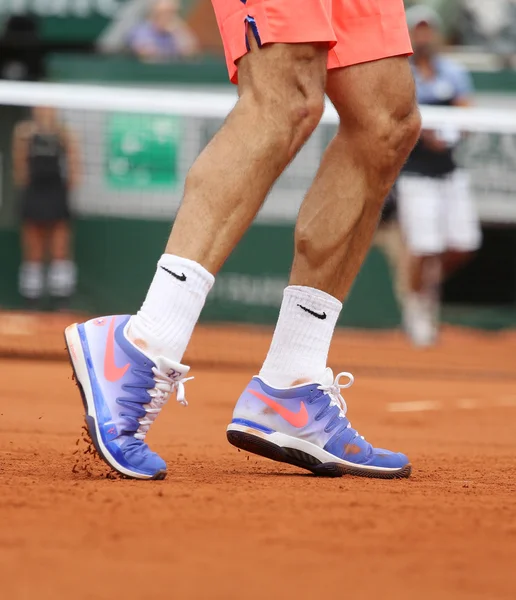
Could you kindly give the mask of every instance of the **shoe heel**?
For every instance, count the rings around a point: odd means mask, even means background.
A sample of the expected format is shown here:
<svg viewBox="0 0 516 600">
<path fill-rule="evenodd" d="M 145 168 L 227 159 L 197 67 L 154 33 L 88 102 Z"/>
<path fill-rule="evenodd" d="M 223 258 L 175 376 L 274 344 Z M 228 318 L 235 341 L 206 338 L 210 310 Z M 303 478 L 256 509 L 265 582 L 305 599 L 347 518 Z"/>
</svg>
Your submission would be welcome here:
<svg viewBox="0 0 516 600">
<path fill-rule="evenodd" d="M 250 428 L 246 432 L 235 430 L 227 430 L 227 439 L 230 444 L 242 450 L 279 462 L 286 462 L 286 457 L 283 449 L 263 438 L 263 433 L 257 430 L 254 434 Z"/>
<path fill-rule="evenodd" d="M 81 395 L 82 402 L 84 407 L 86 417 L 91 416 L 91 412 L 89 408 L 88 397 L 92 399 L 92 393 L 91 384 L 88 378 L 86 360 L 83 350 L 77 323 L 67 326 L 64 334 L 65 342 L 73 372 L 74 378 Z M 88 427 L 91 434 L 90 424 L 86 419 Z"/>
<path fill-rule="evenodd" d="M 82 351 L 80 337 L 77 328 L 79 324 L 75 323 L 65 328 L 64 336 L 67 350 L 70 360 L 75 371 L 75 369 L 78 365 L 79 356 L 82 356 Z"/>
<path fill-rule="evenodd" d="M 302 451 L 288 445 L 284 446 L 280 446 L 266 439 L 264 432 L 253 428 L 249 426 L 244 427 L 232 424 L 228 427 L 227 434 L 227 438 L 230 444 L 246 452 L 252 453 L 274 461 L 290 464 L 310 471 L 317 476 L 338 477 L 343 475 L 336 464 L 332 463 L 328 463 L 324 464 L 314 456 Z"/>
</svg>

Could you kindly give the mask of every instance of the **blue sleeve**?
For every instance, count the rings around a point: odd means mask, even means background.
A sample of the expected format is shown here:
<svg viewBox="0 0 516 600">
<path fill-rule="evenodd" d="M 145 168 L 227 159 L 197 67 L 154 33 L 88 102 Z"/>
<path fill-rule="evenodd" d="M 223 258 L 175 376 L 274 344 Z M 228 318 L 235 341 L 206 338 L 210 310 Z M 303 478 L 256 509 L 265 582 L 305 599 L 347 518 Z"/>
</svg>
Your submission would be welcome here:
<svg viewBox="0 0 516 600">
<path fill-rule="evenodd" d="M 145 26 L 142 24 L 135 26 L 128 36 L 128 45 L 133 49 L 138 46 L 148 43 L 148 35 Z"/>
<path fill-rule="evenodd" d="M 469 72 L 461 67 L 456 67 L 454 74 L 454 82 L 456 98 L 460 98 L 469 97 L 473 95 L 474 91 L 474 87 L 472 78 Z"/>
</svg>

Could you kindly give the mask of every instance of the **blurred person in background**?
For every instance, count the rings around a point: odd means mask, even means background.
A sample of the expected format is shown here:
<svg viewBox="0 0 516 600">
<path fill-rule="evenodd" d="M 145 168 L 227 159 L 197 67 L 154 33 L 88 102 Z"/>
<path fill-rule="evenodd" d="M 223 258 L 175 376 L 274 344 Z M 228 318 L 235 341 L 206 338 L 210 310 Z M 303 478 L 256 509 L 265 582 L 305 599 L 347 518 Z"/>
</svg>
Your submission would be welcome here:
<svg viewBox="0 0 516 600">
<path fill-rule="evenodd" d="M 44 46 L 40 34 L 38 20 L 32 15 L 11 15 L 0 27 L 0 78 L 10 80 L 39 80 L 45 75 Z"/>
<path fill-rule="evenodd" d="M 479 0 L 461 0 L 460 9 L 459 27 L 462 40 L 465 44 L 480 46 L 499 55 L 504 60 L 505 66 L 516 66 L 516 0 L 497 0 L 493 1 Z"/>
<path fill-rule="evenodd" d="M 71 236 L 69 199 L 70 193 L 78 184 L 80 166 L 77 146 L 71 132 L 58 118 L 55 109 L 48 107 L 35 107 L 32 113 L 32 119 L 17 124 L 13 140 L 13 164 L 15 185 L 21 190 L 22 204 L 22 226 L 21 230 L 22 262 L 19 274 L 19 291 L 32 307 L 37 306 L 47 291 L 57 306 L 64 306 L 76 289 L 76 268 L 71 255 Z M 48 271 L 45 273 L 45 265 L 48 260 Z"/>
<path fill-rule="evenodd" d="M 463 0 L 405 0 L 405 4 L 407 9 L 415 5 L 424 5 L 433 9 L 439 16 L 441 20 L 441 32 L 444 38 L 447 43 L 455 41 L 458 33 L 458 25 L 460 21 L 460 16 L 462 9 Z"/>
<path fill-rule="evenodd" d="M 165 61 L 172 58 L 191 56 L 199 52 L 199 45 L 194 35 L 180 16 L 178 0 L 158 0 L 152 5 L 148 19 L 134 28 L 129 37 L 129 47 L 140 60 L 154 62 Z"/>
<path fill-rule="evenodd" d="M 457 168 L 453 154 L 460 137 L 460 131 L 448 129 L 440 131 L 423 130 L 419 141 L 406 163 L 399 182 L 399 203 L 401 224 L 408 251 L 408 288 L 403 307 L 405 329 L 414 343 L 420 346 L 432 345 L 436 340 L 438 332 L 440 288 L 443 280 L 470 259 L 481 243 L 481 229 L 466 173 Z M 411 62 L 416 83 L 418 102 L 423 105 L 446 106 L 470 106 L 473 87 L 469 74 L 459 65 L 439 55 L 440 35 L 440 19 L 434 10 L 424 6 L 415 6 L 406 11 L 414 52 Z"/>
</svg>

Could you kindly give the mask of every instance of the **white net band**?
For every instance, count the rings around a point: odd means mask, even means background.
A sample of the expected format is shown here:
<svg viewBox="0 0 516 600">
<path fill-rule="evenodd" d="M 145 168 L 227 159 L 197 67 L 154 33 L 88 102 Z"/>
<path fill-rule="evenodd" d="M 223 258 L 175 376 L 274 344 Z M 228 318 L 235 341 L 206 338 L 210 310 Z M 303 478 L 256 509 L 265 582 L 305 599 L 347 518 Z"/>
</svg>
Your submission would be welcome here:
<svg viewBox="0 0 516 600">
<path fill-rule="evenodd" d="M 71 84 L 14 82 L 1 82 L 0 87 L 0 104 L 22 106 L 42 105 L 65 109 L 74 109 L 86 111 L 100 111 L 157 114 L 172 114 L 180 116 L 224 119 L 233 107 L 237 99 L 236 92 L 231 88 L 226 92 L 213 92 L 190 90 L 141 89 L 130 87 Z M 458 129 L 471 132 L 487 132 L 500 131 L 506 134 L 516 134 L 516 111 L 503 109 L 434 107 L 424 106 L 421 110 L 424 127 L 430 129 L 452 126 Z M 320 124 L 338 124 L 337 111 L 328 103 Z"/>
<path fill-rule="evenodd" d="M 76 137 L 82 160 L 83 177 L 80 186 L 73 192 L 72 205 L 77 214 L 171 220 L 181 201 L 183 182 L 192 163 L 220 126 L 238 98 L 233 88 L 219 92 L 179 89 L 174 90 L 69 84 L 1 82 L 0 87 L 0 105 L 21 107 L 52 106 L 59 109 L 59 115 Z M 516 111 L 478 108 L 422 107 L 423 124 L 425 128 L 442 130 L 446 135 L 466 133 L 456 152 L 458 164 L 470 174 L 474 195 L 483 221 L 516 223 Z M 327 105 L 321 124 L 304 148 L 276 184 L 258 217 L 259 221 L 271 223 L 293 222 L 297 215 L 300 204 L 314 176 L 324 150 L 334 134 L 338 118 L 333 106 Z"/>
</svg>

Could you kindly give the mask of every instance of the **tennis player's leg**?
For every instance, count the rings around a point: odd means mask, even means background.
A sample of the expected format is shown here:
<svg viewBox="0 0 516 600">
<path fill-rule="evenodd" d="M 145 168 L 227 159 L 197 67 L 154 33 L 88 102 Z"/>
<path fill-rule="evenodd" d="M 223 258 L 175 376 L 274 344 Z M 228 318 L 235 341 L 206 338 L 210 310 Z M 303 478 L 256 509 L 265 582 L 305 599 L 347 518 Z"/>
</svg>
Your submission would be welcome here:
<svg viewBox="0 0 516 600">
<path fill-rule="evenodd" d="M 339 299 L 345 298 L 370 246 L 384 200 L 419 135 L 420 119 L 416 105 L 412 77 L 407 59 L 402 56 L 329 72 L 327 92 L 340 117 L 339 129 L 325 154 L 316 178 L 303 203 L 296 226 L 296 250 L 291 279 L 291 285 L 307 285 L 318 288 Z"/>
<path fill-rule="evenodd" d="M 289 286 L 285 291 L 279 319 L 270 350 L 261 372 L 267 380 L 279 386 L 292 385 L 293 381 L 315 379 L 325 370 L 331 338 L 345 298 L 370 246 L 384 200 L 419 135 L 420 117 L 416 104 L 414 83 L 407 57 L 411 50 L 402 0 L 380 3 L 364 3 L 358 0 L 334 3 L 332 19 L 338 43 L 329 53 L 327 92 L 340 117 L 340 125 L 322 160 L 319 170 L 300 210 L 295 230 L 295 254 Z M 313 317 L 324 314 L 324 319 Z"/>
<path fill-rule="evenodd" d="M 146 300 L 138 314 L 130 321 L 129 336 L 135 340 L 143 340 L 153 354 L 165 353 L 176 360 L 181 360 L 215 275 L 255 217 L 272 185 L 316 127 L 323 112 L 326 75 L 327 46 L 312 44 L 273 44 L 259 48 L 254 37 L 249 35 L 251 49 L 239 62 L 239 100 L 223 126 L 194 163 L 186 179 L 184 198 Z"/>
<path fill-rule="evenodd" d="M 323 158 L 320 168 L 300 210 L 295 231 L 295 255 L 290 280 L 290 286 L 286 289 L 277 330 L 262 373 L 270 382 L 284 386 L 302 378 L 316 378 L 326 367 L 327 354 L 334 328 L 344 300 L 369 249 L 384 200 L 419 134 L 420 118 L 415 99 L 413 81 L 407 59 L 402 56 L 329 71 L 327 91 L 340 116 L 340 125 Z M 309 332 L 316 336 L 299 355 L 288 349 L 296 345 L 296 333 L 302 329 L 304 337 Z M 324 320 L 315 319 L 298 305 L 327 316 Z M 283 332 L 283 322 L 291 333 Z M 303 329 L 298 325 L 303 320 Z"/>
<path fill-rule="evenodd" d="M 327 45 L 303 44 L 272 44 L 259 49 L 254 36 L 249 35 L 251 51 L 239 61 L 239 100 L 223 126 L 199 156 L 187 176 L 184 197 L 166 249 L 168 254 L 177 254 L 201 264 L 212 273 L 216 273 L 256 215 L 272 185 L 313 131 L 322 116 L 326 75 Z"/>
<path fill-rule="evenodd" d="M 326 364 L 331 340 L 342 305 L 370 245 L 384 200 L 419 135 L 420 119 L 415 100 L 414 84 L 407 58 L 398 56 L 410 51 L 405 29 L 402 2 L 365 4 L 351 1 L 337 5 L 342 11 L 334 15 L 336 25 L 346 29 L 336 35 L 345 47 L 333 57 L 330 50 L 330 65 L 338 68 L 329 72 L 327 91 L 340 117 L 340 127 L 324 156 L 315 180 L 304 201 L 296 224 L 295 255 L 289 286 L 285 291 L 271 347 L 259 375 L 253 378 L 239 399 L 228 428 L 228 440 L 236 446 L 275 460 L 300 466 L 316 474 L 335 476 L 349 474 L 383 478 L 408 477 L 412 469 L 406 455 L 372 447 L 351 425 L 346 415 L 347 407 L 340 391 L 353 383 L 352 375 L 343 371 L 335 377 Z M 394 32 L 390 44 L 385 33 L 385 22 L 391 23 Z M 342 69 L 352 53 L 357 65 Z M 359 21 L 356 17 L 363 10 L 373 10 Z M 382 13 L 394 6 L 397 12 L 388 16 Z M 363 32 L 369 22 L 370 37 Z M 375 47 L 364 46 L 364 39 Z M 355 30 L 350 24 L 359 22 Z M 356 47 L 363 48 L 357 56 Z M 379 47 L 374 40 L 382 40 Z"/>
</svg>

